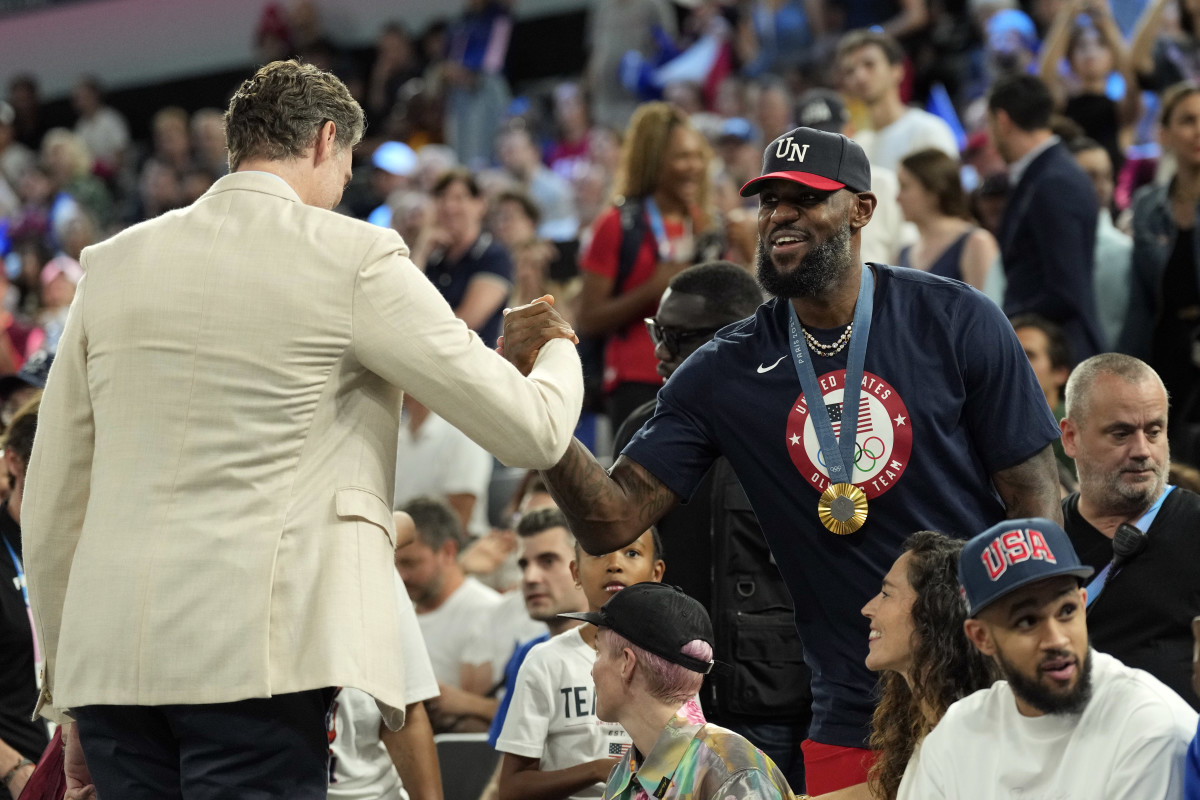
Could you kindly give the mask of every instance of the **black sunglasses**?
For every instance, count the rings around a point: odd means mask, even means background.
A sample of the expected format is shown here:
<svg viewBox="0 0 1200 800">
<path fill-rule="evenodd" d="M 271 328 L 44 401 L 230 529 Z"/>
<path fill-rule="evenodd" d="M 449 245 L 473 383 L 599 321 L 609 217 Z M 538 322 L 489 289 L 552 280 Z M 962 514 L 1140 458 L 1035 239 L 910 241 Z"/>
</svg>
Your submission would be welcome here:
<svg viewBox="0 0 1200 800">
<path fill-rule="evenodd" d="M 678 355 L 680 348 L 683 343 L 711 336 L 725 325 L 701 329 L 685 329 L 663 326 L 653 317 L 643 319 L 650 337 L 655 346 L 663 344 L 670 355 Z"/>
</svg>

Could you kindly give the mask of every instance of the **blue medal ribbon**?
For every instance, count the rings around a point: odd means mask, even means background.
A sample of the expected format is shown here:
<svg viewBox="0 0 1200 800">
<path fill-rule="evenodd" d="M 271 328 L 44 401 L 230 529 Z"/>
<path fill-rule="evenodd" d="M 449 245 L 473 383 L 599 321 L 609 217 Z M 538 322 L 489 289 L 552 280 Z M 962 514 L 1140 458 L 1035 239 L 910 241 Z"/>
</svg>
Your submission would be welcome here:
<svg viewBox="0 0 1200 800">
<path fill-rule="evenodd" d="M 662 215 L 653 197 L 647 196 L 644 201 L 644 207 L 650 227 L 656 243 L 660 260 L 669 262 L 672 249 Z"/>
<path fill-rule="evenodd" d="M 792 359 L 802 388 L 831 484 L 842 483 L 853 484 L 853 475 L 860 393 L 867 345 L 872 316 L 874 279 L 870 268 L 863 263 L 859 290 L 855 308 L 843 391 L 842 434 L 840 438 L 834 433 L 818 380 L 794 305 L 788 301 L 790 313 L 789 330 Z"/>
</svg>

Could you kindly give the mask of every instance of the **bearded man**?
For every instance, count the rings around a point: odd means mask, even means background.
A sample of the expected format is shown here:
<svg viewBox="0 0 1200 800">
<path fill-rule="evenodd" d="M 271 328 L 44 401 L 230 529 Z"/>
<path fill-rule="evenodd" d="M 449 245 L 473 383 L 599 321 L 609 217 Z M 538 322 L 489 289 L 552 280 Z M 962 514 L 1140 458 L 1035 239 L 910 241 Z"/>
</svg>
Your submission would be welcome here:
<svg viewBox="0 0 1200 800">
<path fill-rule="evenodd" d="M 876 677 L 864 666 L 869 630 L 859 610 L 875 593 L 911 532 L 929 528 L 965 537 L 1007 517 L 1060 516 L 1052 443 L 1059 434 L 1027 359 L 1008 321 L 993 303 L 964 283 L 860 260 L 860 236 L 876 208 L 868 161 L 861 147 L 844 136 L 802 127 L 776 138 L 764 151 L 762 174 L 742 187 L 743 196 L 760 195 L 757 269 L 760 286 L 772 296 L 753 316 L 725 328 L 685 360 L 659 393 L 657 410 L 607 473 L 577 440 L 555 467 L 543 473 L 580 544 L 590 552 L 606 552 L 628 543 L 678 503 L 687 501 L 717 456 L 728 458 L 744 488 L 795 603 L 797 627 L 813 677 L 813 722 L 803 747 L 809 794 L 819 794 L 863 782 L 872 756 L 866 748 Z M 777 641 L 777 631 L 763 632 L 765 642 Z"/>
<path fill-rule="evenodd" d="M 1089 646 L 1086 580 L 1093 577 L 1093 569 L 1080 562 L 1065 531 L 1050 520 L 1034 518 L 1002 522 L 970 540 L 960 554 L 958 574 L 969 614 L 962 628 L 974 647 L 997 664 L 1004 679 L 951 705 L 908 764 L 897 800 L 919 800 L 1101 797 L 1113 800 L 1178 800 L 1183 797 L 1185 756 L 1198 715 L 1158 679 Z"/>
<path fill-rule="evenodd" d="M 1200 701 L 1192 685 L 1192 619 L 1200 613 L 1200 538 L 1194 534 L 1200 525 L 1200 495 L 1168 484 L 1168 395 L 1158 374 L 1141 360 L 1122 354 L 1107 353 L 1084 360 L 1073 372 L 1066 386 L 1066 414 L 1061 423 L 1064 451 L 1075 459 L 1081 490 L 1063 500 L 1064 526 L 1083 562 L 1104 575 L 1089 587 L 1088 625 L 1094 645 L 1132 667 L 1148 671 L 1198 709 Z M 1118 551 L 1125 551 L 1120 563 L 1112 563 Z"/>
</svg>

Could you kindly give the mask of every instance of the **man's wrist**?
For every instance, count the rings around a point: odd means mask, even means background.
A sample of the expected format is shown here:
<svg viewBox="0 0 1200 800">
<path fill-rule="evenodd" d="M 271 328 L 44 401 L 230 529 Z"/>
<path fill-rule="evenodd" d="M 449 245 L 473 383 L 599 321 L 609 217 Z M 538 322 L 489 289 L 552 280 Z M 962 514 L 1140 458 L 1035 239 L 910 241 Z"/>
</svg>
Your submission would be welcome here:
<svg viewBox="0 0 1200 800">
<path fill-rule="evenodd" d="M 36 766 L 36 763 L 30 759 L 22 757 L 12 768 L 3 775 L 0 780 L 6 788 L 26 766 Z"/>
</svg>

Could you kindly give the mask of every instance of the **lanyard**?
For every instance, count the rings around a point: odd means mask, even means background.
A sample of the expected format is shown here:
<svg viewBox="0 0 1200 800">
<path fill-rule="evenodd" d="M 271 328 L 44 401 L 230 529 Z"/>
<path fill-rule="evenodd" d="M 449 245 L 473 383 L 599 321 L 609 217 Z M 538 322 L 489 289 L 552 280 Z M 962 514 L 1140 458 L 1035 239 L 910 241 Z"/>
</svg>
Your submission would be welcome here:
<svg viewBox="0 0 1200 800">
<path fill-rule="evenodd" d="M 1175 487 L 1172 485 L 1168 485 L 1150 509 L 1133 525 L 1145 533 L 1149 530 L 1167 497 Z M 1111 560 L 1093 579 L 1087 588 L 1088 598 L 1086 607 L 1090 607 L 1103 590 L 1112 566 Z"/>
<path fill-rule="evenodd" d="M 660 260 L 666 262 L 675 261 L 677 246 L 668 236 L 662 215 L 653 197 L 647 196 L 644 200 L 644 207 L 650 227 L 656 243 Z M 690 222 L 685 222 L 685 237 L 690 229 Z"/>
<path fill-rule="evenodd" d="M 3 539 L 4 543 L 16 570 L 17 581 L 23 596 L 27 609 L 30 605 L 28 592 L 26 584 L 25 576 L 21 562 L 8 540 L 1 534 L 0 539 Z"/>
<path fill-rule="evenodd" d="M 860 394 L 866 349 L 872 314 L 874 280 L 871 269 L 863 264 L 859 291 L 856 303 L 843 391 L 840 439 L 834 432 L 794 305 L 788 301 L 790 313 L 789 329 L 793 362 L 804 394 L 831 483 L 852 483 Z"/>
</svg>

